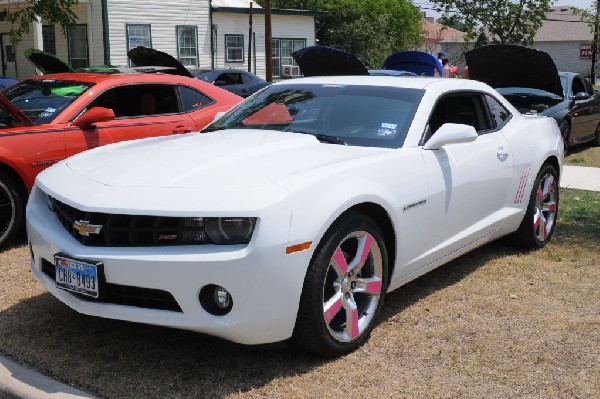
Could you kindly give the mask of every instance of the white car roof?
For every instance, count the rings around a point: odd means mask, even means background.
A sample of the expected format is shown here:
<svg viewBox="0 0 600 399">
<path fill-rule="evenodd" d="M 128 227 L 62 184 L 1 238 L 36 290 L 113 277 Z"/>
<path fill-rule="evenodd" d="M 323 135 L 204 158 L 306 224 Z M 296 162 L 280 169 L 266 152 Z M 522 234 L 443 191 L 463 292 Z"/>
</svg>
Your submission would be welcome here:
<svg viewBox="0 0 600 399">
<path fill-rule="evenodd" d="M 330 84 L 353 85 L 363 85 L 395 87 L 419 89 L 436 91 L 461 90 L 481 90 L 488 91 L 493 90 L 487 85 L 478 81 L 466 79 L 453 79 L 437 77 L 408 77 L 386 76 L 328 76 L 326 77 L 316 77 L 302 78 L 277 82 L 276 85 L 297 84 Z"/>
</svg>

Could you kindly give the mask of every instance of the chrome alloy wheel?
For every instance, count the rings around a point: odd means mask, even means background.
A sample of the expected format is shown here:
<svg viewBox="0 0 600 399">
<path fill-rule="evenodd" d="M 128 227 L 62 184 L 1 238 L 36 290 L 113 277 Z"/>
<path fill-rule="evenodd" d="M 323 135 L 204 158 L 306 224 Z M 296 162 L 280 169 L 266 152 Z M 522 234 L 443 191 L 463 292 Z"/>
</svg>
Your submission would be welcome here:
<svg viewBox="0 0 600 399">
<path fill-rule="evenodd" d="M 328 330 L 332 337 L 339 342 L 347 343 L 353 341 L 359 337 L 371 323 L 375 314 L 381 294 L 383 281 L 383 264 L 381 250 L 375 238 L 366 231 L 355 231 L 344 238 L 335 250 L 328 267 L 323 288 L 323 316 Z"/>
<path fill-rule="evenodd" d="M 3 243 L 11 233 L 16 220 L 16 199 L 13 193 L 5 183 L 0 180 L 0 243 Z"/>
<path fill-rule="evenodd" d="M 534 232 L 538 240 L 542 242 L 546 241 L 554 225 L 557 212 L 557 198 L 556 181 L 553 175 L 547 173 L 540 181 L 536 196 L 536 200 L 534 210 Z"/>
</svg>

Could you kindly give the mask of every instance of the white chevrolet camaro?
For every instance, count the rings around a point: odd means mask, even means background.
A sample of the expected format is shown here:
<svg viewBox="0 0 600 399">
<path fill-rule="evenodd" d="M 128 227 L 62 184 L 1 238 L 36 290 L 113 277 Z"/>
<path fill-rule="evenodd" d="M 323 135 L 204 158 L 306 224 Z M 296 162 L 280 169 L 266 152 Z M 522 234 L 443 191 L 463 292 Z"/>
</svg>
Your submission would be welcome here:
<svg viewBox="0 0 600 399">
<path fill-rule="evenodd" d="M 521 114 L 498 93 L 483 83 L 458 79 L 349 76 L 295 79 L 274 84 L 229 111 L 202 133 L 125 142 L 82 153 L 52 167 L 39 175 L 27 206 L 27 225 L 33 274 L 49 292 L 76 311 L 90 315 L 198 331 L 248 345 L 292 340 L 305 349 L 329 357 L 353 351 L 368 338 L 383 304 L 385 294 L 464 253 L 508 234 L 517 245 L 539 249 L 550 240 L 556 223 L 559 198 L 558 183 L 563 163 L 563 144 L 557 124 L 552 118 Z"/>
</svg>

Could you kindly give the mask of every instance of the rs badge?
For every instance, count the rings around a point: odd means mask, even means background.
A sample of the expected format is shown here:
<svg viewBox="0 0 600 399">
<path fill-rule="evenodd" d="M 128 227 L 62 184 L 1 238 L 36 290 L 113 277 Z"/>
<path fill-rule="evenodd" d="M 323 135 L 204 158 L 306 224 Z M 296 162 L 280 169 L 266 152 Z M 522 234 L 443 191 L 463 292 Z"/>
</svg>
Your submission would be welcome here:
<svg viewBox="0 0 600 399">
<path fill-rule="evenodd" d="M 75 221 L 73 225 L 73 227 L 80 235 L 84 236 L 88 236 L 91 234 L 99 234 L 103 226 L 101 225 L 95 225 L 89 224 L 89 221 Z"/>
</svg>

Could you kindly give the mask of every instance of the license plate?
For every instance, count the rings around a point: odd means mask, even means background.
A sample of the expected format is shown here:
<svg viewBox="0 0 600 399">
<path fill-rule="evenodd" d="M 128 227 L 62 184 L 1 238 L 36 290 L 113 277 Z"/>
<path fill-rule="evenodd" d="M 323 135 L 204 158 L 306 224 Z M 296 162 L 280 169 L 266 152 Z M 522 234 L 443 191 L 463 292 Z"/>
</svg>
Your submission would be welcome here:
<svg viewBox="0 0 600 399">
<path fill-rule="evenodd" d="M 71 258 L 60 255 L 55 255 L 55 275 L 56 287 L 95 298 L 99 298 L 101 293 L 100 286 L 101 279 L 103 275 L 102 262 L 85 261 Z"/>
</svg>

